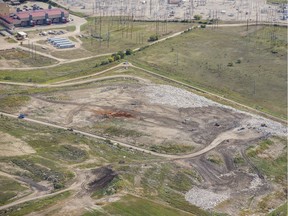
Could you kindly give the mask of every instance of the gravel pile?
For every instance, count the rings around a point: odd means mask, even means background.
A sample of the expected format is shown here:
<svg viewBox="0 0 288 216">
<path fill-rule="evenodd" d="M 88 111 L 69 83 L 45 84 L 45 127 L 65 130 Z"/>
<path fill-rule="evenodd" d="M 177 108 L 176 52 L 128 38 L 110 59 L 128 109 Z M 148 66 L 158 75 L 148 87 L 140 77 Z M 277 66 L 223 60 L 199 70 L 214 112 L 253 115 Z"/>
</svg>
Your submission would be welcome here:
<svg viewBox="0 0 288 216">
<path fill-rule="evenodd" d="M 158 104 L 174 106 L 178 108 L 200 107 L 215 106 L 218 104 L 214 102 L 205 98 L 192 93 L 182 89 L 171 86 L 165 85 L 148 85 L 150 86 L 145 86 L 140 88 L 139 91 L 144 93 L 149 99 L 151 104 Z"/>
<path fill-rule="evenodd" d="M 224 201 L 228 199 L 229 197 L 228 193 L 224 193 L 218 194 L 208 190 L 201 189 L 197 187 L 193 187 L 192 189 L 185 194 L 185 199 L 192 204 L 197 206 L 206 210 L 214 208 L 215 206 Z"/>
<path fill-rule="evenodd" d="M 147 85 L 149 86 L 144 86 L 137 90 L 142 93 L 148 98 L 150 103 L 155 104 L 159 104 L 173 106 L 179 108 L 193 108 L 202 107 L 215 106 L 225 108 L 232 111 L 244 114 L 248 117 L 240 122 L 243 127 L 256 130 L 266 135 L 270 135 L 287 136 L 287 127 L 277 122 L 246 112 L 240 111 L 234 108 L 214 102 L 202 96 L 197 95 L 188 91 L 171 86 L 165 85 Z"/>
</svg>

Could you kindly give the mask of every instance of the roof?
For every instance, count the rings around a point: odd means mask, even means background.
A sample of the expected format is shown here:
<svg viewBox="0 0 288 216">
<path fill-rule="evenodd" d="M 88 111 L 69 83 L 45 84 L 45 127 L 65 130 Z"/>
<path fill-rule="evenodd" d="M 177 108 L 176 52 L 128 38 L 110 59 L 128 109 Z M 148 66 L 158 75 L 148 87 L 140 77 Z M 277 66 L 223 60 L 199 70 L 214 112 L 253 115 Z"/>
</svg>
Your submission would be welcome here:
<svg viewBox="0 0 288 216">
<path fill-rule="evenodd" d="M 17 34 L 21 35 L 22 36 L 27 36 L 27 33 L 23 32 L 18 32 Z"/>
<path fill-rule="evenodd" d="M 30 15 L 32 15 L 32 17 L 40 17 L 45 16 L 46 13 L 48 13 L 48 16 L 59 15 L 61 15 L 61 12 L 65 12 L 63 13 L 67 15 L 69 13 L 66 10 L 58 8 L 54 8 L 56 9 L 50 9 L 38 10 L 28 11 L 18 12 L 16 15 L 21 19 L 29 18 Z"/>
<path fill-rule="evenodd" d="M 168 0 L 168 3 L 171 4 L 177 4 L 181 2 L 181 0 Z"/>
<path fill-rule="evenodd" d="M 0 16 L 0 19 L 4 21 L 9 24 L 13 24 L 13 18 L 12 18 L 8 16 Z"/>
</svg>

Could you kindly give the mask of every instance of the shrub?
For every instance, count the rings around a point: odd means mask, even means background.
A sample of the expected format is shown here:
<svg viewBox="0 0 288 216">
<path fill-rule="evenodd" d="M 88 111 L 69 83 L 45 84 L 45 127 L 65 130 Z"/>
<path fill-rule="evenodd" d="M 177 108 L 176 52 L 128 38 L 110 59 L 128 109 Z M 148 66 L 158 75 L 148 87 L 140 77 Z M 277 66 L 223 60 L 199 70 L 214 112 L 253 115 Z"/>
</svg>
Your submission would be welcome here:
<svg viewBox="0 0 288 216">
<path fill-rule="evenodd" d="M 194 19 L 197 20 L 201 20 L 202 16 L 200 15 L 194 15 Z"/>
<path fill-rule="evenodd" d="M 241 62 L 241 59 L 239 59 L 235 62 L 238 64 L 242 63 Z"/>
<path fill-rule="evenodd" d="M 57 189 L 55 190 L 60 189 L 64 188 L 64 184 L 63 183 L 55 182 L 53 184 L 54 189 Z"/>
<path fill-rule="evenodd" d="M 5 75 L 4 80 L 11 80 L 11 77 L 10 76 L 6 76 Z"/>
<path fill-rule="evenodd" d="M 159 37 L 158 35 L 151 35 L 148 40 L 148 42 L 151 42 L 156 41 L 160 38 Z"/>
<path fill-rule="evenodd" d="M 101 65 L 105 65 L 109 64 L 109 61 L 107 60 L 103 60 L 101 63 Z"/>
<path fill-rule="evenodd" d="M 108 58 L 109 63 L 113 62 L 114 60 L 114 58 L 112 56 Z"/>
</svg>

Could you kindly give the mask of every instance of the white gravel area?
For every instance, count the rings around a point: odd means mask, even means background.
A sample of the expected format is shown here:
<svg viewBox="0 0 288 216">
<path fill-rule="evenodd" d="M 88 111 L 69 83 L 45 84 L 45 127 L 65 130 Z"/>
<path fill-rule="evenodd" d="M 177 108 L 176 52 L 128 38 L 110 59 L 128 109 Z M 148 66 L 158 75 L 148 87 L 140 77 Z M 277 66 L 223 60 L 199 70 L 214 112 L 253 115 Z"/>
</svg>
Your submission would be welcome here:
<svg viewBox="0 0 288 216">
<path fill-rule="evenodd" d="M 151 104 L 158 104 L 172 106 L 179 108 L 194 108 L 214 106 L 225 108 L 235 112 L 241 113 L 247 115 L 247 118 L 243 119 L 240 123 L 243 127 L 248 128 L 252 128 L 264 134 L 269 135 L 287 136 L 287 127 L 282 124 L 262 117 L 257 115 L 251 114 L 247 112 L 241 111 L 231 107 L 217 103 L 211 100 L 188 91 L 182 89 L 167 85 L 146 85 L 137 90 L 146 96 Z"/>
<path fill-rule="evenodd" d="M 197 187 L 193 187 L 192 189 L 185 194 L 185 199 L 192 204 L 197 206 L 206 210 L 214 208 L 217 205 L 222 202 L 226 200 L 230 197 L 228 193 L 226 192 L 219 193 L 215 193 L 211 191 L 203 189 L 201 189 Z"/>
<path fill-rule="evenodd" d="M 139 88 L 141 89 L 138 90 L 142 92 L 149 98 L 151 104 L 158 104 L 174 106 L 178 108 L 200 107 L 217 106 L 218 104 L 210 100 L 192 93 L 188 91 L 182 89 L 167 85 L 150 85 Z"/>
<path fill-rule="evenodd" d="M 250 174 L 254 177 L 253 179 L 250 183 L 249 189 L 247 190 L 251 190 L 256 189 L 263 185 L 263 180 L 258 177 L 258 175 L 254 174 Z"/>
</svg>

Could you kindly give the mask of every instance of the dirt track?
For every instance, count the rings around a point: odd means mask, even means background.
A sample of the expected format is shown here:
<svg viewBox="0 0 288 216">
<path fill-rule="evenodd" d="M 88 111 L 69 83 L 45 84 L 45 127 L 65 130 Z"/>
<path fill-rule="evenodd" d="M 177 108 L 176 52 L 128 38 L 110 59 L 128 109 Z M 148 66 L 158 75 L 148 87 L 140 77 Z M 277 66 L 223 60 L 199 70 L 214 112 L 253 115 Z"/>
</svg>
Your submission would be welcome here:
<svg viewBox="0 0 288 216">
<path fill-rule="evenodd" d="M 206 147 L 203 149 L 197 152 L 189 154 L 183 155 L 177 155 L 163 154 L 152 151 L 142 148 L 131 145 L 130 144 L 121 142 L 111 139 L 110 140 L 113 144 L 117 144 L 124 147 L 131 149 L 134 149 L 141 152 L 153 155 L 171 159 L 180 159 L 191 158 L 196 157 L 205 153 L 211 150 L 216 147 L 220 144 L 225 140 L 230 139 L 248 139 L 255 138 L 255 134 L 250 136 L 241 136 L 241 132 L 239 132 L 237 128 L 219 135 L 215 140 Z M 30 122 L 44 125 L 61 129 L 68 130 L 68 128 L 53 124 L 32 119 L 26 117 L 24 120 Z M 107 140 L 107 137 L 104 137 L 78 130 L 73 130 L 74 133 L 81 134 L 90 137 L 103 140 Z M 18 116 L 13 115 L 1 112 L 0 111 L 0 115 L 1 115 L 14 118 L 18 118 Z"/>
</svg>

